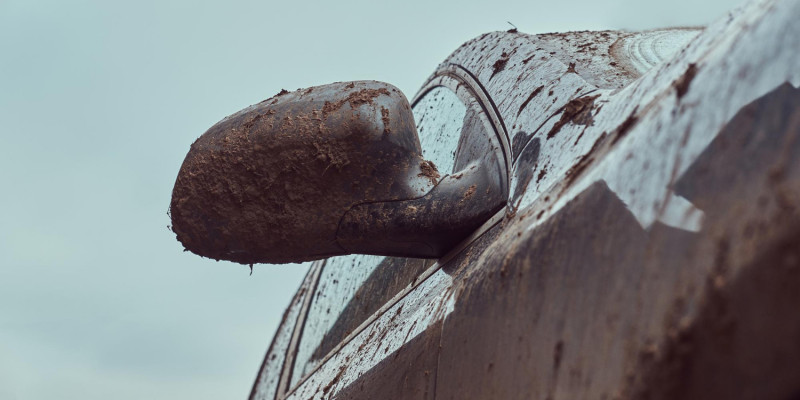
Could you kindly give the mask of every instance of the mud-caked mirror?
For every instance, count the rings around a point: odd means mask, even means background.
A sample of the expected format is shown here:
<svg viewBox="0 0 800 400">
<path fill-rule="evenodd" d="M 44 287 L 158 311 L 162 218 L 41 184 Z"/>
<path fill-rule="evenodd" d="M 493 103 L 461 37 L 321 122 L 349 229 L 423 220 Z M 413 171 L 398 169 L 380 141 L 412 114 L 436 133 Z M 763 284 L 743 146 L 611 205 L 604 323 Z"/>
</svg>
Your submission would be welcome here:
<svg viewBox="0 0 800 400">
<path fill-rule="evenodd" d="M 360 81 L 330 84 L 281 94 L 228 116 L 213 126 L 193 143 L 183 163 L 174 187 L 170 208 L 174 232 L 186 249 L 202 256 L 246 264 L 298 262 L 354 253 L 429 258 L 439 257 L 477 228 L 505 203 L 508 191 L 505 178 L 495 165 L 484 166 L 479 160 L 450 175 L 442 174 L 433 162 L 424 159 L 409 101 L 397 88 L 381 82 Z"/>
</svg>

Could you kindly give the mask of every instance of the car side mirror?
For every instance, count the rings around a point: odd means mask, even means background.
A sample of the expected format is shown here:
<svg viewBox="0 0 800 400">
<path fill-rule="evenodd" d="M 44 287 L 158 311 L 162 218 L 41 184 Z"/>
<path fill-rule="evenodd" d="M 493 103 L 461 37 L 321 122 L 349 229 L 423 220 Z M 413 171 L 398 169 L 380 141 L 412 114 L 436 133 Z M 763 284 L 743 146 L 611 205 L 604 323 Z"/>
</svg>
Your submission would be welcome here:
<svg viewBox="0 0 800 400">
<path fill-rule="evenodd" d="M 424 160 L 409 102 L 397 88 L 374 80 L 331 84 L 281 94 L 228 116 L 213 126 L 193 143 L 182 165 L 173 190 L 170 208 L 173 230 L 186 249 L 202 256 L 246 264 L 299 262 L 353 253 L 429 258 L 439 257 L 465 238 L 505 205 L 508 194 L 506 172 L 491 165 L 485 166 L 477 160 L 456 173 L 442 177 L 434 164 Z"/>
</svg>

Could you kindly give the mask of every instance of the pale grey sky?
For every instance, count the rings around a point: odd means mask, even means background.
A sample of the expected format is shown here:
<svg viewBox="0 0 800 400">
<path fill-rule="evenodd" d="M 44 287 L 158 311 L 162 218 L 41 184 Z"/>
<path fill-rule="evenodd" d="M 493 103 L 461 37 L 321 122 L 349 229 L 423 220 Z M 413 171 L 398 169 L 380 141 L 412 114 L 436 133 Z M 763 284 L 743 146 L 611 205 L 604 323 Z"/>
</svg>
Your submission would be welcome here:
<svg viewBox="0 0 800 400">
<path fill-rule="evenodd" d="M 595 29 L 636 29 L 707 24 L 738 4 L 739 0 L 708 0 L 440 1 L 372 2 L 164 1 L 0 0 L 0 249 L 0 399 L 244 399 L 283 311 L 306 269 L 299 265 L 257 266 L 252 277 L 245 266 L 209 261 L 185 252 L 168 229 L 167 211 L 174 177 L 192 141 L 220 118 L 286 89 L 357 79 L 375 79 L 393 83 L 411 97 L 439 63 L 462 43 L 486 31 L 509 29 L 508 20 L 525 33 Z"/>
</svg>

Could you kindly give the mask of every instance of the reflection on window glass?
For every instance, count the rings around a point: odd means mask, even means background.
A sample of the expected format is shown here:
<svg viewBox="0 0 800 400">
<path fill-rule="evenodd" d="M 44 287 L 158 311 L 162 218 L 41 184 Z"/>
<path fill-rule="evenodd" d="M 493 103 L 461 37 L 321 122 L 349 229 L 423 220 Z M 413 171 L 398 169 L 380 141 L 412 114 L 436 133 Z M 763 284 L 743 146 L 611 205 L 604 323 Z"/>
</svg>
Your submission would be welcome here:
<svg viewBox="0 0 800 400">
<path fill-rule="evenodd" d="M 292 385 L 309 372 L 341 341 L 396 294 L 415 280 L 434 260 L 411 259 L 362 255 L 338 256 L 327 260 L 310 306 L 301 341 L 299 345 L 292 377 Z"/>
<path fill-rule="evenodd" d="M 310 293 L 310 288 L 313 283 L 314 270 L 319 266 L 320 261 L 316 261 L 310 269 L 303 282 L 298 292 L 295 296 L 284 314 L 283 319 L 275 335 L 272 343 L 263 362 L 262 367 L 256 380 L 251 397 L 252 400 L 271 400 L 275 398 L 280 378 L 287 352 L 298 317 L 306 296 Z"/>
<path fill-rule="evenodd" d="M 308 312 L 302 338 L 297 351 L 295 364 L 292 379 L 293 383 L 312 369 L 316 364 L 312 358 L 313 354 L 324 336 L 335 322 L 341 312 L 354 296 L 358 288 L 374 269 L 383 257 L 366 255 L 351 255 L 347 256 L 329 258 L 324 266 Z"/>
<path fill-rule="evenodd" d="M 447 88 L 439 86 L 431 90 L 415 104 L 413 111 L 423 152 L 423 157 L 435 164 L 442 175 L 453 172 L 455 154 L 467 109 L 457 95 Z"/>
</svg>

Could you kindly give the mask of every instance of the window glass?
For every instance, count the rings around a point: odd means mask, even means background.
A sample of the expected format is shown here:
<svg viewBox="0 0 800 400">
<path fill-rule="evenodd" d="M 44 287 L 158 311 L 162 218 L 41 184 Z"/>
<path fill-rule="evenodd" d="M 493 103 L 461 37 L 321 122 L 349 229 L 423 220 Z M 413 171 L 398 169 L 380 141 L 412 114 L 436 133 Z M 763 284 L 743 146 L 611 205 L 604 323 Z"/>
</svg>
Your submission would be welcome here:
<svg viewBox="0 0 800 400">
<path fill-rule="evenodd" d="M 302 341 L 297 353 L 297 357 L 292 377 L 293 384 L 310 371 L 341 341 L 396 294 L 408 285 L 429 266 L 433 264 L 433 260 L 412 259 L 361 255 L 351 255 L 327 259 L 309 310 Z"/>
<path fill-rule="evenodd" d="M 301 378 L 313 370 L 326 355 L 388 301 L 410 284 L 436 260 L 427 260 L 363 255 L 350 255 L 329 258 L 325 263 L 317 286 L 314 290 L 291 376 L 291 386 L 295 385 Z M 413 109 L 424 157 L 435 164 L 442 175 L 453 172 L 455 154 L 464 124 L 471 118 L 467 118 L 467 108 L 452 91 L 444 87 L 435 87 L 417 102 Z"/>
<path fill-rule="evenodd" d="M 317 286 L 314 291 L 301 341 L 297 351 L 295 364 L 292 376 L 292 383 L 307 373 L 316 365 L 315 361 L 321 358 L 316 351 L 322 339 L 334 324 L 339 315 L 354 296 L 357 289 L 372 272 L 382 257 L 365 255 L 349 255 L 351 256 L 334 257 L 327 259 Z"/>
</svg>

